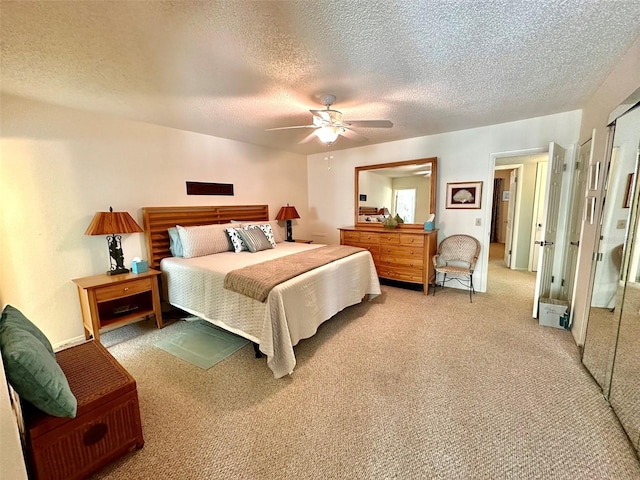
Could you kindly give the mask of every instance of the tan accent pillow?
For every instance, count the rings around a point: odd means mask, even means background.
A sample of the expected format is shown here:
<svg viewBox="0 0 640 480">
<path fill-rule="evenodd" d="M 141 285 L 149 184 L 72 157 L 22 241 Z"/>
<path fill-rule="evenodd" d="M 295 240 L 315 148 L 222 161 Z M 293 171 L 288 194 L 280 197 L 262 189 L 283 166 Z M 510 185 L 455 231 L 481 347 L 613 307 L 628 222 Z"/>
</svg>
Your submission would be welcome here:
<svg viewBox="0 0 640 480">
<path fill-rule="evenodd" d="M 178 225 L 176 226 L 183 249 L 183 254 L 184 258 L 190 258 L 219 253 L 232 250 L 228 237 L 225 231 L 226 228 L 233 227 L 239 227 L 241 224 L 221 224 L 219 225 L 208 225 L 185 227 Z"/>
</svg>

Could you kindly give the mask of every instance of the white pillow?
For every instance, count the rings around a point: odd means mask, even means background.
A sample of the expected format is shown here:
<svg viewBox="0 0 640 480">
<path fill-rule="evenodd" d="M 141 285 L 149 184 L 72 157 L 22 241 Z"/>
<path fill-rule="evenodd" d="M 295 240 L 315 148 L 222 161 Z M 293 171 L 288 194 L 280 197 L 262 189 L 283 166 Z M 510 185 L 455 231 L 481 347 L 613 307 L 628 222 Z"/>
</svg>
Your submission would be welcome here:
<svg viewBox="0 0 640 480">
<path fill-rule="evenodd" d="M 242 236 L 237 232 L 243 228 L 226 228 L 225 231 L 228 238 L 232 245 L 232 250 L 236 253 L 243 251 L 248 251 L 249 249 L 247 245 L 244 241 Z"/>
<path fill-rule="evenodd" d="M 190 258 L 218 253 L 231 250 L 231 246 L 225 231 L 226 227 L 239 226 L 239 224 L 223 224 L 221 225 L 208 225 L 185 227 L 178 225 L 176 226 L 180 239 L 182 245 L 184 258 Z"/>
</svg>

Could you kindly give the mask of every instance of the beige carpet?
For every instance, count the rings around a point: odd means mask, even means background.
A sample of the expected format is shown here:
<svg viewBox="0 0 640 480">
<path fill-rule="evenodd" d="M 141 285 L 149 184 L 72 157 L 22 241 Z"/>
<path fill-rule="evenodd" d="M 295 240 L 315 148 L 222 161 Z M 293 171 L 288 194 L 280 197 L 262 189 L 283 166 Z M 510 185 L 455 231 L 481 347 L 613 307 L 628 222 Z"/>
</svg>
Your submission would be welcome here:
<svg viewBox="0 0 640 480">
<path fill-rule="evenodd" d="M 318 334 L 296 346 L 297 368 L 291 377 L 275 380 L 263 359 L 255 360 L 250 344 L 206 372 L 152 346 L 159 338 L 181 331 L 184 321 L 157 331 L 149 321 L 104 334 L 102 340 L 138 381 L 145 447 L 114 463 L 94 477 L 106 479 L 390 479 L 639 479 L 639 462 L 622 429 L 592 378 L 581 365 L 577 348 L 569 331 L 539 326 L 531 316 L 534 275 L 508 271 L 492 260 L 490 264 L 488 293 L 477 293 L 471 305 L 466 291 L 448 288 L 426 297 L 420 292 L 384 286 L 381 298 L 348 308 L 321 326 Z"/>
</svg>

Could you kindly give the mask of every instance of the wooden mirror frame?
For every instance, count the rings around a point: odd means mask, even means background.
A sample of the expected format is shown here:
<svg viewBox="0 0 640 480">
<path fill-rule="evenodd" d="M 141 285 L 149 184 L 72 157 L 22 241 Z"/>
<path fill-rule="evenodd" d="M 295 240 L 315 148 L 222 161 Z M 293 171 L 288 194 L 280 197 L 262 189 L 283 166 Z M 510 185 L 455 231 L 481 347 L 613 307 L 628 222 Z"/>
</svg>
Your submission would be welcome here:
<svg viewBox="0 0 640 480">
<path fill-rule="evenodd" d="M 370 165 L 355 167 L 355 171 L 354 222 L 356 226 L 376 227 L 383 228 L 382 223 L 362 222 L 358 222 L 359 214 L 359 175 L 361 171 L 365 171 L 379 169 L 410 165 L 431 165 L 431 172 L 430 213 L 435 215 L 436 211 L 437 189 L 437 157 L 410 160 Z M 399 224 L 397 228 L 414 229 L 424 229 L 424 223 L 413 223 L 411 224 Z"/>
</svg>

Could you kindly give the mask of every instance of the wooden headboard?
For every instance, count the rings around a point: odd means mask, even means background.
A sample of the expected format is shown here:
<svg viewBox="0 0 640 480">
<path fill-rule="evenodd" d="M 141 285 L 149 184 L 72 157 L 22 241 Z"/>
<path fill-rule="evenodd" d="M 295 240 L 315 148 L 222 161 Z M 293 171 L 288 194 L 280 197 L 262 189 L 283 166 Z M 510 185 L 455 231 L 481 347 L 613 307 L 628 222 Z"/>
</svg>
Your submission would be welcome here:
<svg viewBox="0 0 640 480">
<path fill-rule="evenodd" d="M 237 221 L 269 221 L 268 205 L 250 205 L 234 206 L 197 206 L 175 207 L 142 207 L 143 219 L 143 226 L 145 237 L 149 264 L 150 268 L 158 268 L 163 258 L 172 256 L 169 247 L 169 241 L 168 228 L 178 225 L 185 226 L 192 226 L 210 224 L 221 224 L 228 223 L 232 220 Z"/>
<path fill-rule="evenodd" d="M 378 208 L 374 207 L 360 206 L 359 209 L 359 215 L 377 215 L 378 213 Z"/>
</svg>

